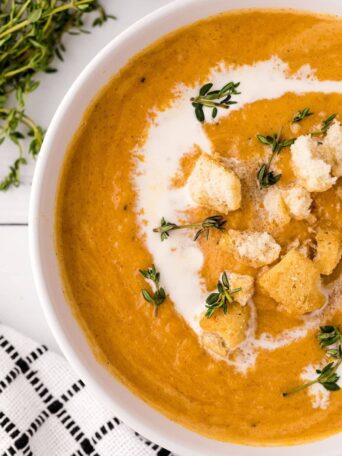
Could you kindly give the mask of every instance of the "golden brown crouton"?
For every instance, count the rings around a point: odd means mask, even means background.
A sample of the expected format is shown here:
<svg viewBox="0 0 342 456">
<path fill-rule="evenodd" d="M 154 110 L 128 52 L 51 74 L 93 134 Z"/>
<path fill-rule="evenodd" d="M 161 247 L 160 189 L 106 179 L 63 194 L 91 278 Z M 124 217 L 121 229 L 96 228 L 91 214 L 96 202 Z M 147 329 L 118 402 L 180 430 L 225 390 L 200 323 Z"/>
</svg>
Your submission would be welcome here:
<svg viewBox="0 0 342 456">
<path fill-rule="evenodd" d="M 241 203 L 241 186 L 239 178 L 236 175 L 225 163 L 215 158 L 203 153 L 197 161 L 194 169 L 189 179 L 189 188 L 192 199 L 198 204 L 220 212 L 226 214 L 230 211 L 239 210 Z"/>
<path fill-rule="evenodd" d="M 284 201 L 281 191 L 277 188 L 271 188 L 266 191 L 263 200 L 263 205 L 266 210 L 269 221 L 275 223 L 276 225 L 283 226 L 290 222 L 291 217 Z"/>
<path fill-rule="evenodd" d="M 294 185 L 287 189 L 283 190 L 283 197 L 287 207 L 291 215 L 296 219 L 300 220 L 307 219 L 310 215 L 312 200 L 310 193 L 304 188 L 298 185 Z"/>
<path fill-rule="evenodd" d="M 241 291 L 234 293 L 233 297 L 236 302 L 243 306 L 247 304 L 248 300 L 253 296 L 254 290 L 254 277 L 249 275 L 245 275 L 233 273 L 228 273 L 230 288 L 233 289 L 241 288 Z"/>
<path fill-rule="evenodd" d="M 302 254 L 295 250 L 290 250 L 283 258 L 280 262 L 271 268 L 260 277 L 258 282 L 263 292 L 272 298 L 280 305 L 278 309 L 292 315 L 301 315 L 310 312 L 319 308 L 324 304 L 325 300 L 324 296 L 320 290 L 320 275 L 317 267 L 313 262 Z"/>
<path fill-rule="evenodd" d="M 226 357 L 228 349 L 225 343 L 223 338 L 216 334 L 208 332 L 204 332 L 201 336 L 200 338 L 203 345 L 206 349 L 210 350 L 218 355 L 222 357 Z"/>
<path fill-rule="evenodd" d="M 298 137 L 290 149 L 291 151 L 292 167 L 299 184 L 310 192 L 323 192 L 329 189 L 336 183 L 337 179 L 331 175 L 332 168 L 330 164 L 322 158 L 320 156 L 318 143 L 309 135 L 304 135 Z"/>
<path fill-rule="evenodd" d="M 240 231 L 231 229 L 226 233 L 222 234 L 219 244 L 222 249 L 227 250 L 236 256 L 241 261 L 248 265 L 257 268 L 272 263 L 278 258 L 281 249 L 280 247 L 271 235 L 265 232 Z"/>
<path fill-rule="evenodd" d="M 342 234 L 340 230 L 329 228 L 318 228 L 316 237 L 317 245 L 317 251 L 316 255 L 314 259 L 315 263 L 321 274 L 327 275 L 331 274 L 339 262 L 341 258 L 342 254 Z"/>
<path fill-rule="evenodd" d="M 325 158 L 332 167 L 332 175 L 336 177 L 342 177 L 342 127 L 339 121 L 335 120 L 334 121 L 328 130 L 327 134 L 323 141 L 323 143 L 320 147 L 321 151 L 320 155 Z"/>
<path fill-rule="evenodd" d="M 227 314 L 225 314 L 222 309 L 217 310 L 212 316 L 211 318 L 207 318 L 204 314 L 201 318 L 200 325 L 205 334 L 210 334 L 215 336 L 213 337 L 206 337 L 202 338 L 204 345 L 208 348 L 219 354 L 220 354 L 226 349 L 233 349 L 243 342 L 246 336 L 246 332 L 248 328 L 250 313 L 250 309 L 247 305 L 243 307 L 235 302 L 229 305 Z M 220 336 L 221 342 L 216 336 Z"/>
</svg>

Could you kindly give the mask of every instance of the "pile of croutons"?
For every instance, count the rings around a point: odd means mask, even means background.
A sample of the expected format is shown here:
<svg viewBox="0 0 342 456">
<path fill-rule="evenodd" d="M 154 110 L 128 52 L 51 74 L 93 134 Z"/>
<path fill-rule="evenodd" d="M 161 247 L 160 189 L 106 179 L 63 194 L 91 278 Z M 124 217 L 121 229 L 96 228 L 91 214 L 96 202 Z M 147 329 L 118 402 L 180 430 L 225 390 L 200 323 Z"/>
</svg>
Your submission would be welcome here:
<svg viewBox="0 0 342 456">
<path fill-rule="evenodd" d="M 222 234 L 219 243 L 219 248 L 234 256 L 238 261 L 256 269 L 256 276 L 237 274 L 226 271 L 232 288 L 242 288 L 234 296 L 234 302 L 230 305 L 226 315 L 221 309 L 208 318 L 203 314 L 200 318 L 200 325 L 202 329 L 202 341 L 205 347 L 223 357 L 244 342 L 249 325 L 251 307 L 247 305 L 254 293 L 254 282 L 257 281 L 259 290 L 276 302 L 278 311 L 294 316 L 300 316 L 321 308 L 326 302 L 326 297 L 322 291 L 321 275 L 330 275 L 340 261 L 342 253 L 342 234 L 340 230 L 325 226 L 316 228 L 315 237 L 316 248 L 314 257 L 310 258 L 294 247 L 281 256 L 281 247 L 268 232 L 241 231 L 230 229 Z M 331 127 L 323 143 L 319 143 L 308 135 L 299 137 L 291 147 L 292 166 L 296 179 L 295 183 L 286 188 L 275 186 L 268 188 L 263 200 L 263 204 L 270 221 L 277 225 L 286 225 L 291 219 L 304 220 L 310 217 L 312 201 L 311 192 L 322 192 L 331 188 L 342 174 L 342 128 L 336 120 Z M 240 208 L 243 195 L 240 179 L 221 157 L 202 154 L 197 161 L 188 183 L 191 196 L 195 203 L 220 213 L 227 214 Z"/>
</svg>

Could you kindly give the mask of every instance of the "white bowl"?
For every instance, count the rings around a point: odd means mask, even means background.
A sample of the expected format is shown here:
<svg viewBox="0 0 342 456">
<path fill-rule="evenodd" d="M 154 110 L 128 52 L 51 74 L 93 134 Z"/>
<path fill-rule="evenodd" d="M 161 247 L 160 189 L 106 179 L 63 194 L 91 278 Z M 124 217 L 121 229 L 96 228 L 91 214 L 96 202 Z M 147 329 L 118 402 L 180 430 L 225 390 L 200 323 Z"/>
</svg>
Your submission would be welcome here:
<svg viewBox="0 0 342 456">
<path fill-rule="evenodd" d="M 134 395 L 106 371 L 104 367 L 97 362 L 83 333 L 75 320 L 63 294 L 54 244 L 54 217 L 56 196 L 60 172 L 66 149 L 82 118 L 83 114 L 89 103 L 99 90 L 128 60 L 132 56 L 163 35 L 180 27 L 202 18 L 227 10 L 239 8 L 261 7 L 307 9 L 311 11 L 342 15 L 342 0 L 240 0 L 178 0 L 152 13 L 132 26 L 106 46 L 92 61 L 81 74 L 70 89 L 57 110 L 46 135 L 36 168 L 32 192 L 29 217 L 30 233 L 30 249 L 34 278 L 43 310 L 56 339 L 66 357 L 79 375 L 94 392 L 98 398 L 108 405 L 120 419 L 147 438 L 182 456 L 283 456 L 298 451 L 303 456 L 337 456 L 342 454 L 342 435 L 337 435 L 323 441 L 294 447 L 281 447 L 261 448 L 236 445 L 220 442 L 203 437 L 176 424 L 158 413 Z"/>
</svg>

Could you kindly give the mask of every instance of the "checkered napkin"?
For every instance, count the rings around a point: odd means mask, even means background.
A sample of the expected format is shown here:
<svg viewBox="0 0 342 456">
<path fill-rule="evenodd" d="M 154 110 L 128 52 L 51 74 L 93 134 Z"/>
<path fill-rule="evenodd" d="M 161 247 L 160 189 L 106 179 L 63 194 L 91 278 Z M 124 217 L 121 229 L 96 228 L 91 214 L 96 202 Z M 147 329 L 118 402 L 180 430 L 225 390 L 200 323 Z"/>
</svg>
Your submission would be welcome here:
<svg viewBox="0 0 342 456">
<path fill-rule="evenodd" d="M 144 439 L 122 423 L 94 399 L 83 382 L 79 380 L 63 358 L 51 352 L 43 345 L 38 344 L 5 326 L 0 325 L 0 456 L 87 456 L 172 456 L 170 452 Z"/>
</svg>

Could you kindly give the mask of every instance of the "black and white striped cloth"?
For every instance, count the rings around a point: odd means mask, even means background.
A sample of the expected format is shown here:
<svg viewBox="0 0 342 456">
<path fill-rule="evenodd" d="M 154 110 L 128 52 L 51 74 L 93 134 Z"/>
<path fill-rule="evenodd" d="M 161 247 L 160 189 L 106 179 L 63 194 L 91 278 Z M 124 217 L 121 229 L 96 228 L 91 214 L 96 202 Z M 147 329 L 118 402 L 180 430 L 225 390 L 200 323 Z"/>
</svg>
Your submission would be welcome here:
<svg viewBox="0 0 342 456">
<path fill-rule="evenodd" d="M 82 381 L 77 379 L 74 373 L 63 358 L 51 352 L 43 345 L 38 344 L 3 325 L 0 325 L 0 456 L 89 456 L 172 456 L 170 452 L 144 439 L 122 423 L 93 398 Z"/>
</svg>

